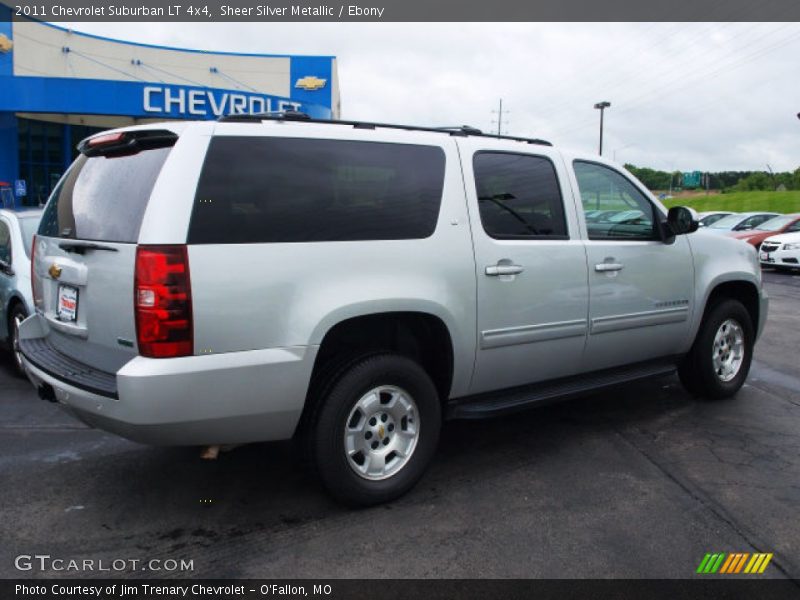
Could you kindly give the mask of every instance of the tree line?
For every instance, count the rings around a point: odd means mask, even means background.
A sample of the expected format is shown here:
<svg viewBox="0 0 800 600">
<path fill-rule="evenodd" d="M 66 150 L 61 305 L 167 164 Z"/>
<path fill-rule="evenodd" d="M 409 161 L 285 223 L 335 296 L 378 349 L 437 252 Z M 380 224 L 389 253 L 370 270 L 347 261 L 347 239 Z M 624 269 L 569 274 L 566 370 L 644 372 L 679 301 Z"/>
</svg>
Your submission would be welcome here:
<svg viewBox="0 0 800 600">
<path fill-rule="evenodd" d="M 707 173 L 709 189 L 725 192 L 746 191 L 771 191 L 783 189 L 790 190 L 800 190 L 800 167 L 792 172 L 748 171 L 727 171 Z M 686 187 L 682 185 L 682 175 L 680 171 L 670 172 L 657 170 L 645 167 L 637 167 L 631 164 L 625 164 L 625 168 L 641 181 L 649 190 L 666 190 Z M 706 188 L 704 178 L 700 188 Z"/>
</svg>

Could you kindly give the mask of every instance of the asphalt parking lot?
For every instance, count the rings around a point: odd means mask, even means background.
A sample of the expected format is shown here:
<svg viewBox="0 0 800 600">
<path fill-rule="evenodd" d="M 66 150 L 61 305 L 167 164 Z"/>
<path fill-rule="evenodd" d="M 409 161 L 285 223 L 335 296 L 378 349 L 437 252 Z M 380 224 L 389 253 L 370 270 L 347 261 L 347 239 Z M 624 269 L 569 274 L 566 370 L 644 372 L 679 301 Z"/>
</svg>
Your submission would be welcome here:
<svg viewBox="0 0 800 600">
<path fill-rule="evenodd" d="M 366 510 L 347 510 L 332 502 L 299 463 L 291 443 L 242 446 L 212 462 L 200 461 L 198 449 L 147 448 L 83 426 L 52 405 L 39 400 L 28 382 L 12 377 L 7 356 L 0 359 L 0 540 L 0 577 L 89 575 L 93 573 L 17 572 L 13 563 L 19 554 L 44 554 L 67 559 L 191 559 L 195 570 L 189 573 L 136 573 L 144 576 L 253 577 L 654 577 L 691 577 L 706 552 L 774 552 L 775 556 L 763 577 L 800 578 L 800 349 L 800 275 L 765 272 L 771 303 L 770 317 L 746 387 L 732 400 L 710 403 L 693 400 L 672 376 L 492 421 L 447 423 L 433 468 L 413 492 L 393 504 Z"/>
</svg>

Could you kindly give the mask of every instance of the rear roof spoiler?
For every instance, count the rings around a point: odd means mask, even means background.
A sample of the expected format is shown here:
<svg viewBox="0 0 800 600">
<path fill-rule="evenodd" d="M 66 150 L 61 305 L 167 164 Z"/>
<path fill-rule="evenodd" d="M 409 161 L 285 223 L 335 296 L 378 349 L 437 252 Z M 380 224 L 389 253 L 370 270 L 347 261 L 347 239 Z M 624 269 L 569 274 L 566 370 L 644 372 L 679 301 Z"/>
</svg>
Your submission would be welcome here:
<svg viewBox="0 0 800 600">
<path fill-rule="evenodd" d="M 135 154 L 143 150 L 158 148 L 170 147 L 174 145 L 178 138 L 177 134 L 169 130 L 144 129 L 137 130 L 103 133 L 92 136 L 81 141 L 76 148 L 87 157 L 101 156 L 110 157 L 125 156 Z"/>
</svg>

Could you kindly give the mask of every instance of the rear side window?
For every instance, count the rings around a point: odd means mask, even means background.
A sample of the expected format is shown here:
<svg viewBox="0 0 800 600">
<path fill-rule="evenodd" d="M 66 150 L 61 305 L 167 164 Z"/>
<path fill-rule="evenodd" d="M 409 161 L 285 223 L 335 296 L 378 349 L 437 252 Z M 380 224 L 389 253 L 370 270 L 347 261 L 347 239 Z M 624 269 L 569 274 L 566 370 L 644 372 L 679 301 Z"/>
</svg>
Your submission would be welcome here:
<svg viewBox="0 0 800 600">
<path fill-rule="evenodd" d="M 211 141 L 199 183 L 188 238 L 190 244 L 264 243 L 410 239 L 426 238 L 433 234 L 437 223 L 444 181 L 445 157 L 441 147 L 337 140 L 220 136 Z"/>
<path fill-rule="evenodd" d="M 142 220 L 152 189 L 171 148 L 166 147 L 147 150 L 132 155 L 111 157 L 98 156 L 90 158 L 80 155 L 54 190 L 43 214 L 38 234 L 53 237 L 129 243 L 137 242 Z"/>
<path fill-rule="evenodd" d="M 567 239 L 567 234 L 562 197 L 554 166 L 549 159 L 538 156 L 497 152 L 477 152 L 473 161 L 480 216 L 485 232 L 494 238 L 531 239 L 549 238 Z"/>
</svg>

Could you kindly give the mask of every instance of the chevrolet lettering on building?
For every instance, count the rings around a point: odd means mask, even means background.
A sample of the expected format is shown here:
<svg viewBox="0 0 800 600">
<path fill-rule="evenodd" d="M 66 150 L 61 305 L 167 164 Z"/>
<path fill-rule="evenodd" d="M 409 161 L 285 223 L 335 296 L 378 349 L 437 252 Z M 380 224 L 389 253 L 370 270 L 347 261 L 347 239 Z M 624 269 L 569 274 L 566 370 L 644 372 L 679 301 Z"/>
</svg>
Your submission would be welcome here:
<svg viewBox="0 0 800 600">
<path fill-rule="evenodd" d="M 302 104 L 288 99 L 263 95 L 238 93 L 207 89 L 187 88 L 172 86 L 144 86 L 143 91 L 143 110 L 149 113 L 168 115 L 188 115 L 201 117 L 218 116 L 225 114 L 237 114 L 292 110 L 300 110 Z"/>
</svg>

